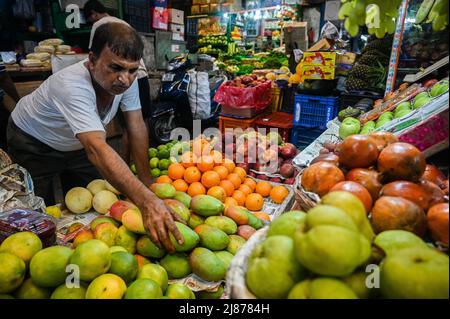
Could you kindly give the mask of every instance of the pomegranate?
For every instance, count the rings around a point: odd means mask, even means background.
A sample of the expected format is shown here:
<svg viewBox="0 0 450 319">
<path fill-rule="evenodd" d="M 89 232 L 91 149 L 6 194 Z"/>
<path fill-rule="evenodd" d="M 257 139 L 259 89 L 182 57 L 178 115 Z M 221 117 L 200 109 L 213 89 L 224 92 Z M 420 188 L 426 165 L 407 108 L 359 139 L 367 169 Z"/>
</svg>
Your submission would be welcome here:
<svg viewBox="0 0 450 319">
<path fill-rule="evenodd" d="M 428 164 L 429 165 L 426 165 L 425 171 L 422 177 L 422 178 L 439 186 L 441 189 L 444 188 L 444 183 L 446 179 L 445 175 L 439 170 L 436 166 Z"/>
<path fill-rule="evenodd" d="M 407 181 L 397 181 L 385 185 L 381 191 L 380 196 L 388 196 L 401 197 L 410 200 L 416 204 L 422 209 L 426 211 L 429 207 L 430 202 L 431 198 L 424 188 L 417 184 Z"/>
<path fill-rule="evenodd" d="M 365 209 L 366 209 L 366 213 L 369 213 L 372 207 L 373 203 L 372 198 L 369 192 L 365 187 L 358 183 L 350 181 L 345 181 L 337 184 L 331 188 L 330 192 L 337 191 L 344 191 L 349 192 L 358 197 L 364 205 Z"/>
<path fill-rule="evenodd" d="M 430 234 L 433 239 L 434 240 L 443 244 L 448 247 L 449 241 L 449 203 L 442 203 L 432 206 L 428 212 L 427 217 L 427 223 Z"/>
<path fill-rule="evenodd" d="M 312 165 L 305 169 L 302 176 L 301 183 L 304 189 L 309 192 L 313 192 L 317 194 L 321 197 L 327 194 L 333 186 L 345 180 L 344 174 L 342 172 L 338 167 L 330 163 L 326 162 L 319 162 Z"/>
<path fill-rule="evenodd" d="M 327 153 L 329 154 L 324 154 L 320 155 L 314 159 L 311 163 L 312 164 L 324 161 L 324 162 L 328 162 L 337 166 L 339 166 L 339 158 L 336 154 L 332 153 Z"/>
<path fill-rule="evenodd" d="M 356 182 L 360 184 L 366 188 L 369 192 L 372 198 L 374 203 L 379 197 L 380 192 L 383 186 L 380 182 L 380 177 L 379 173 L 373 170 L 356 168 L 347 173 L 346 180 Z"/>
<path fill-rule="evenodd" d="M 388 182 L 398 180 L 403 180 L 417 182 L 425 171 L 426 164 L 424 154 L 413 145 L 405 143 L 395 143 L 386 147 L 381 153 L 378 159 L 378 169 L 382 176 L 382 180 Z"/>
<path fill-rule="evenodd" d="M 398 138 L 393 134 L 388 132 L 373 132 L 368 135 L 376 142 L 376 143 L 380 152 L 386 147 L 391 144 L 399 142 Z"/>
<path fill-rule="evenodd" d="M 445 194 L 443 190 L 437 185 L 431 182 L 425 180 L 421 180 L 419 184 L 429 196 L 429 203 L 425 210 L 427 210 L 433 206 L 437 204 L 445 202 Z"/>
<path fill-rule="evenodd" d="M 372 211 L 371 222 L 376 234 L 388 230 L 404 230 L 412 232 L 421 237 L 425 236 L 426 230 L 426 216 L 423 210 L 413 202 L 410 201 L 404 198 L 399 197 L 383 196 L 376 201 Z"/>
<path fill-rule="evenodd" d="M 351 169 L 352 168 L 367 168 L 376 164 L 379 153 L 377 145 L 375 141 L 367 135 L 352 135 L 344 139 L 344 140 L 339 148 L 339 161 L 341 165 Z"/>
<path fill-rule="evenodd" d="M 443 191 L 446 196 L 450 195 L 449 194 L 449 181 L 448 179 L 444 181 L 444 186 Z"/>
</svg>

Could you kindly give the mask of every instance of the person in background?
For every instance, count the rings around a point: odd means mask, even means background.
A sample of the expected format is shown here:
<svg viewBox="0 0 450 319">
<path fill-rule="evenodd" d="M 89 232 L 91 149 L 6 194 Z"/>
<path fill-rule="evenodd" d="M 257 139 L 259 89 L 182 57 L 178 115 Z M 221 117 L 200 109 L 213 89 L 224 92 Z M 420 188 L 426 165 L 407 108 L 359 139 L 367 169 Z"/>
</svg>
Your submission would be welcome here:
<svg viewBox="0 0 450 319">
<path fill-rule="evenodd" d="M 104 5 L 97 0 L 90 0 L 85 3 L 83 10 L 86 20 L 93 24 L 90 35 L 89 48 L 92 47 L 94 35 L 98 27 L 106 23 L 111 22 L 122 23 L 131 27 L 128 23 L 118 18 L 108 14 Z M 150 90 L 148 78 L 148 74 L 143 60 L 141 58 L 137 76 L 138 80 L 139 94 L 142 109 L 142 114 L 147 127 L 148 129 L 148 120 L 151 114 L 151 105 Z M 123 158 L 128 164 L 130 160 L 129 139 L 129 135 L 125 127 L 123 115 L 119 110 L 118 117 L 119 122 L 123 130 Z"/>
<path fill-rule="evenodd" d="M 15 86 L 6 70 L 6 69 L 3 63 L 0 58 L 0 148 L 6 151 L 7 147 L 7 141 L 6 137 L 7 125 L 10 115 L 14 108 L 16 103 L 18 102 L 20 98 Z M 5 100 L 5 94 L 9 96 L 11 100 L 10 100 L 8 104 Z"/>
<path fill-rule="evenodd" d="M 7 132 L 9 153 L 14 161 L 29 171 L 33 179 L 36 195 L 44 198 L 47 206 L 55 203 L 52 182 L 55 176 L 60 177 L 65 194 L 72 187 L 80 186 L 84 187 L 94 179 L 102 177 L 108 181 L 140 209 L 145 227 L 154 243 L 160 247 L 164 246 L 169 251 L 175 251 L 169 236 L 171 232 L 181 245 L 183 240 L 174 222 L 172 213 L 165 205 L 148 187 L 152 182 L 148 160 L 148 135 L 141 111 L 137 81 L 137 74 L 143 51 L 143 42 L 136 31 L 122 23 L 108 23 L 100 26 L 95 33 L 92 48 L 87 59 L 65 68 L 52 75 L 30 94 L 20 99 L 11 115 Z M 133 175 L 127 164 L 107 143 L 105 129 L 117 113 L 119 106 L 123 113 L 126 127 L 130 137 L 130 147 L 137 169 L 137 177 Z"/>
</svg>

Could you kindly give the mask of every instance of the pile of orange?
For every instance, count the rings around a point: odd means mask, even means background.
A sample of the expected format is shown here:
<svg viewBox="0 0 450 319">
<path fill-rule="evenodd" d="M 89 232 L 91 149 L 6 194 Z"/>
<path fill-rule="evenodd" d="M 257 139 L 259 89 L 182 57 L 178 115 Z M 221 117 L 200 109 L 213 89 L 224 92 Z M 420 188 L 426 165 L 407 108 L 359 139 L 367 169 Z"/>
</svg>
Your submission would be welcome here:
<svg viewBox="0 0 450 319">
<path fill-rule="evenodd" d="M 222 157 L 221 153 L 217 151 L 210 151 L 207 155 L 197 152 L 186 152 L 181 157 L 181 163 L 174 163 L 169 166 L 167 176 L 160 176 L 157 180 L 158 183 L 169 183 L 173 185 L 177 191 L 185 192 L 192 197 L 198 195 L 207 194 L 216 198 L 223 202 L 226 206 L 230 206 L 234 205 L 243 206 L 252 211 L 261 211 L 264 205 L 264 198 L 269 197 L 275 203 L 282 203 L 288 194 L 288 190 L 283 186 L 277 186 L 273 187 L 268 181 L 262 181 L 258 183 L 252 179 L 247 177 L 246 171 L 242 168 L 235 165 L 233 161 Z M 197 139 L 193 142 L 199 151 L 210 150 L 210 145 L 204 140 Z M 260 212 L 261 218 L 270 220 L 269 216 L 265 213 Z"/>
</svg>

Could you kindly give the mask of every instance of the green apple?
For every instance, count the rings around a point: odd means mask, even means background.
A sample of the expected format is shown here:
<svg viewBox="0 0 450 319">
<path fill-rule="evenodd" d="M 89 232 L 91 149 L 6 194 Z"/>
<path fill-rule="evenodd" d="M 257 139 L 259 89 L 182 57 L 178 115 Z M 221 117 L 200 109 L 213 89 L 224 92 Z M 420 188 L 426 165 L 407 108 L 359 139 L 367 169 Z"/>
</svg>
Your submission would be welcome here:
<svg viewBox="0 0 450 319">
<path fill-rule="evenodd" d="M 419 237 L 413 233 L 408 231 L 402 230 L 387 230 L 389 231 L 384 231 L 378 234 L 374 240 L 374 244 L 385 252 L 385 254 L 394 254 L 397 250 L 407 248 L 420 246 L 425 248 L 428 247 L 424 241 Z"/>
<path fill-rule="evenodd" d="M 403 110 L 411 110 L 412 108 L 411 104 L 408 100 L 408 102 L 403 102 L 399 104 L 395 110 L 395 113 L 399 112 Z"/>
<path fill-rule="evenodd" d="M 321 203 L 322 204 L 333 206 L 340 208 L 348 214 L 353 220 L 362 234 L 371 242 L 375 236 L 372 227 L 368 218 L 366 212 L 365 208 L 362 202 L 354 195 L 348 192 L 340 191 L 335 191 L 329 193 L 322 198 Z"/>
<path fill-rule="evenodd" d="M 347 117 L 341 124 L 339 131 L 339 136 L 343 139 L 351 135 L 357 134 L 359 133 L 361 129 L 361 125 L 359 120 L 351 117 Z"/>
<path fill-rule="evenodd" d="M 371 246 L 369 241 L 360 233 L 343 227 L 331 225 L 320 225 L 314 227 L 308 231 L 298 229 L 295 235 L 295 251 L 297 259 L 304 267 L 317 274 L 326 276 L 343 277 L 350 275 L 359 267 L 368 261 L 371 255 Z"/>
<path fill-rule="evenodd" d="M 382 296 L 386 298 L 401 299 L 449 299 L 449 256 L 430 248 L 416 247 L 400 249 L 392 255 L 388 255 L 382 263 L 380 270 L 380 287 Z"/>
<path fill-rule="evenodd" d="M 149 162 L 149 164 L 151 169 L 158 168 L 159 163 L 159 159 L 156 157 L 152 158 Z"/>
<path fill-rule="evenodd" d="M 278 235 L 269 237 L 262 243 L 257 246 L 250 257 L 246 277 L 246 283 L 249 290 L 259 298 L 268 299 L 275 299 L 286 298 L 289 292 L 294 285 L 305 277 L 305 270 L 298 262 L 295 256 L 294 249 L 294 242 L 292 238 L 285 236 Z"/>
<path fill-rule="evenodd" d="M 386 112 L 382 114 L 381 114 L 378 120 L 379 121 L 381 121 L 385 119 L 393 120 L 394 118 L 394 114 L 391 112 Z"/>
<path fill-rule="evenodd" d="M 376 121 L 368 121 L 363 127 L 360 133 L 361 134 L 368 134 L 375 130 L 376 123 L 374 122 Z"/>
<path fill-rule="evenodd" d="M 288 295 L 288 299 L 359 299 L 350 287 L 342 281 L 337 279 L 331 278 L 321 277 L 323 278 L 312 279 L 314 280 L 309 279 L 301 282 L 295 285 Z"/>
<path fill-rule="evenodd" d="M 401 118 L 411 113 L 413 111 L 409 109 L 405 109 L 398 112 L 395 112 L 395 117 L 396 119 Z"/>
<path fill-rule="evenodd" d="M 436 97 L 448 91 L 449 89 L 449 84 L 448 80 L 444 80 L 437 83 L 431 88 L 430 93 L 431 97 Z"/>
<path fill-rule="evenodd" d="M 416 109 L 420 108 L 429 103 L 432 99 L 429 97 L 422 97 L 422 98 L 414 100 L 413 108 Z"/>
<path fill-rule="evenodd" d="M 283 214 L 278 218 L 271 222 L 268 230 L 267 237 L 279 235 L 290 236 L 293 240 L 295 232 L 299 225 L 303 224 L 307 215 L 306 213 L 299 211 L 290 211 L 292 212 L 287 212 Z"/>
<path fill-rule="evenodd" d="M 392 119 L 386 118 L 382 119 L 383 120 L 379 119 L 376 124 L 376 127 L 375 128 L 377 129 L 384 126 L 385 125 L 392 121 Z"/>
</svg>

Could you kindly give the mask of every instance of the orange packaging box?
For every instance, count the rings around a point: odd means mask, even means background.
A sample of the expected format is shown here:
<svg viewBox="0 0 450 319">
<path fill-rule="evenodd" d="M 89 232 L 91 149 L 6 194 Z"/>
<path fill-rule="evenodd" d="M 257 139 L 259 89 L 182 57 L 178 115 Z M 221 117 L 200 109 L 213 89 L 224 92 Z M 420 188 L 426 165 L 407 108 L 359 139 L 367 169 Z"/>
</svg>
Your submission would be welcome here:
<svg viewBox="0 0 450 319">
<path fill-rule="evenodd" d="M 335 78 L 335 67 L 333 66 L 321 66 L 307 65 L 303 65 L 302 68 L 302 73 L 301 77 L 304 79 L 317 80 L 334 80 Z"/>
<path fill-rule="evenodd" d="M 303 59 L 303 65 L 308 66 L 330 66 L 334 67 L 336 63 L 336 53 L 334 52 L 304 52 Z"/>
</svg>

